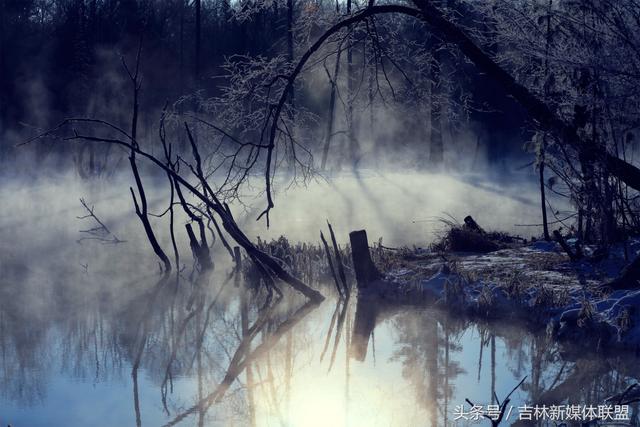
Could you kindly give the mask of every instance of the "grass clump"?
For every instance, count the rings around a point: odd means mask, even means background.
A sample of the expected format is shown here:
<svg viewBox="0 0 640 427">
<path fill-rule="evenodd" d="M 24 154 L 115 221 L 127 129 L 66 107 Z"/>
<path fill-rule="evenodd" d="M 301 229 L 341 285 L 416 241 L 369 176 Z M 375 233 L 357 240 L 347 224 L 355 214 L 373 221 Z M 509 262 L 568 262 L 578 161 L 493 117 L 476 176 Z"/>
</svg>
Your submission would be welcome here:
<svg viewBox="0 0 640 427">
<path fill-rule="evenodd" d="M 462 224 L 453 218 L 443 218 L 439 219 L 445 224 L 445 230 L 442 234 L 439 239 L 432 244 L 431 249 L 437 252 L 457 252 L 488 253 L 503 249 L 513 248 L 521 244 L 523 239 L 500 232 L 488 232 L 483 229 L 475 222 L 471 216 L 467 216 Z"/>
</svg>

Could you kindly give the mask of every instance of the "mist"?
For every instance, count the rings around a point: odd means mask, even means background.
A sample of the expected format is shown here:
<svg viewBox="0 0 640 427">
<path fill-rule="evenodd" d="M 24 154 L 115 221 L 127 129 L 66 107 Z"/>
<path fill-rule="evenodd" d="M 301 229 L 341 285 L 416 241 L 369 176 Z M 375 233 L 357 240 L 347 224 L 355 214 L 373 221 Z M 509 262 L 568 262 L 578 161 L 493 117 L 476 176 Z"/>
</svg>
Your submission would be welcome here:
<svg viewBox="0 0 640 427">
<path fill-rule="evenodd" d="M 274 1 L 230 2 L 215 0 L 72 0 L 0 2 L 0 400 L 0 424 L 15 426 L 155 425 L 160 426 L 448 426 L 454 424 L 521 425 L 523 407 L 605 407 L 630 425 L 639 422 L 637 357 L 640 346 L 640 166 L 637 160 L 639 38 L 640 7 L 631 0 L 616 2 L 496 2 L 408 0 L 383 3 Z M 565 421 L 538 413 L 540 423 Z"/>
</svg>

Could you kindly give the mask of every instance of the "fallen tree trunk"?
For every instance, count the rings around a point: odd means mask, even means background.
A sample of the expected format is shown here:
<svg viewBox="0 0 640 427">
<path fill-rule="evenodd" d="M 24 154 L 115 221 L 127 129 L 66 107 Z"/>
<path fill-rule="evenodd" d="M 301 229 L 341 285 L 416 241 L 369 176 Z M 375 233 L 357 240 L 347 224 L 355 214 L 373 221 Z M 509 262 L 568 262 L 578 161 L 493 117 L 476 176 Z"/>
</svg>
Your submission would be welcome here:
<svg viewBox="0 0 640 427">
<path fill-rule="evenodd" d="M 447 41 L 454 44 L 483 72 L 499 83 L 509 95 L 525 108 L 531 117 L 539 123 L 542 127 L 555 135 L 563 142 L 590 158 L 594 159 L 599 158 L 612 175 L 616 177 L 630 187 L 640 191 L 640 169 L 633 165 L 608 153 L 605 149 L 588 144 L 580 139 L 575 128 L 562 120 L 541 100 L 525 87 L 517 82 L 514 77 L 502 68 L 457 26 L 446 18 L 438 8 L 429 0 L 412 0 L 422 13 L 420 18 L 434 29 L 437 34 Z"/>
<path fill-rule="evenodd" d="M 64 140 L 80 140 L 90 142 L 97 142 L 117 145 L 126 148 L 137 155 L 150 161 L 169 175 L 174 181 L 188 190 L 208 208 L 220 217 L 224 229 L 247 253 L 250 257 L 254 257 L 273 272 L 278 278 L 316 303 L 321 302 L 324 298 L 321 293 L 311 288 L 291 274 L 284 268 L 274 258 L 257 248 L 238 227 L 227 206 L 219 200 L 200 174 L 196 173 L 201 180 L 202 190 L 199 189 L 171 167 L 153 155 L 141 149 L 134 139 L 125 132 L 111 124 L 90 119 L 67 119 L 54 128 L 36 137 L 32 141 L 52 134 L 67 125 L 77 122 L 101 123 L 117 131 L 126 137 L 128 141 L 116 138 L 107 138 L 81 134 L 75 130 L 73 135 Z"/>
<path fill-rule="evenodd" d="M 588 159 L 599 159 L 611 174 L 630 187 L 640 191 L 640 169 L 633 165 L 608 153 L 605 149 L 593 146 L 579 138 L 576 128 L 566 123 L 552 111 L 550 107 L 537 97 L 500 66 L 454 23 L 448 20 L 438 8 L 429 0 L 411 0 L 417 8 L 398 5 L 382 5 L 368 7 L 335 24 L 319 37 L 300 58 L 294 69 L 287 77 L 287 82 L 273 114 L 267 147 L 267 158 L 265 175 L 268 206 L 260 216 L 267 214 L 273 206 L 270 177 L 271 173 L 272 152 L 274 148 L 280 115 L 287 98 L 288 92 L 312 55 L 317 52 L 329 37 L 345 28 L 364 21 L 376 15 L 397 13 L 414 17 L 429 25 L 438 36 L 445 42 L 454 44 L 485 74 L 497 81 L 516 101 L 526 109 L 531 118 L 538 122 L 541 127 L 557 137 L 560 142 L 573 148 Z"/>
</svg>

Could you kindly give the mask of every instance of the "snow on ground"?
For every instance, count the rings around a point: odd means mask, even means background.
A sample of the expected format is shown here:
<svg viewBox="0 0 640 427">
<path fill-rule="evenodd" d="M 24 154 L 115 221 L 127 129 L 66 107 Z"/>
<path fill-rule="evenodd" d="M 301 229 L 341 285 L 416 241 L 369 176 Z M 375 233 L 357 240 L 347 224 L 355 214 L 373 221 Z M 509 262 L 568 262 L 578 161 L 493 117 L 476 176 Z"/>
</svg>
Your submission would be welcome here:
<svg viewBox="0 0 640 427">
<path fill-rule="evenodd" d="M 556 243 L 538 241 L 519 248 L 502 250 L 486 254 L 437 254 L 426 252 L 413 254 L 408 261 L 396 266 L 387 273 L 386 280 L 393 282 L 402 293 L 419 292 L 449 309 L 461 311 L 474 316 L 501 318 L 519 318 L 536 327 L 545 327 L 559 339 L 595 344 L 600 348 L 622 348 L 636 350 L 640 349 L 640 289 L 608 292 L 600 285 L 616 276 L 625 263 L 623 246 L 611 248 L 608 256 L 597 262 L 584 261 L 571 262 Z M 640 252 L 640 239 L 627 244 L 627 253 L 631 259 Z M 587 255 L 595 253 L 594 248 L 584 248 Z"/>
</svg>

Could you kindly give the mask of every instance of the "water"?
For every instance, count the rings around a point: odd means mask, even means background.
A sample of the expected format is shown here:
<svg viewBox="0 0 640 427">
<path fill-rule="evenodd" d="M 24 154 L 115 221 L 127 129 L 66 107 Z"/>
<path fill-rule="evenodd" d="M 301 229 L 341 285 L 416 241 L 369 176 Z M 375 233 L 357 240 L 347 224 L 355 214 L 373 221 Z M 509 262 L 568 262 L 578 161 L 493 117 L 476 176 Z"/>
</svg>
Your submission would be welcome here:
<svg viewBox="0 0 640 427">
<path fill-rule="evenodd" d="M 212 275 L 188 280 L 191 260 L 183 240 L 184 277 L 178 285 L 174 277 L 161 280 L 153 257 L 131 215 L 130 200 L 120 196 L 123 182 L 86 185 L 67 178 L 28 186 L 5 184 L 0 191 L 3 200 L 13 200 L 10 209 L 3 208 L 0 226 L 0 426 L 161 426 L 173 422 L 181 426 L 437 426 L 470 424 L 454 420 L 457 405 L 490 405 L 493 393 L 502 399 L 526 376 L 524 384 L 512 395 L 512 406 L 541 403 L 596 404 L 640 377 L 637 359 L 619 355 L 600 356 L 549 341 L 543 331 L 535 333 L 509 321 L 481 325 L 425 307 L 391 306 L 353 297 L 346 304 L 337 298 L 331 282 L 312 284 L 328 297 L 320 306 L 306 305 L 303 299 L 286 291 L 279 303 L 264 308 L 264 293 L 247 297 L 238 278 L 228 275 L 230 266 L 226 254 L 217 251 Z M 423 243 L 434 232 L 435 222 L 410 222 L 408 218 L 433 217 L 445 210 L 458 217 L 470 212 L 488 227 L 536 219 L 532 197 L 514 196 L 508 187 L 500 189 L 498 205 L 483 195 L 466 183 L 445 177 L 368 176 L 363 183 L 340 177 L 332 187 L 319 184 L 282 200 L 271 230 L 256 227 L 249 232 L 272 237 L 288 230 L 290 238 L 314 241 L 326 217 L 333 222 L 342 241 L 350 228 L 364 227 L 394 244 Z M 77 198 L 84 195 L 116 236 L 128 242 L 116 245 L 90 241 L 76 242 L 91 224 L 75 218 L 84 214 Z M 411 178 L 408 190 L 389 191 Z M 363 184 L 369 188 L 369 196 L 352 191 Z M 515 412 L 505 425 L 516 421 Z M 251 208 L 245 225 L 252 222 Z"/>
<path fill-rule="evenodd" d="M 393 246 L 408 245 L 423 246 L 432 240 L 435 232 L 442 228 L 441 218 L 454 219 L 461 222 L 465 216 L 470 214 L 487 229 L 495 229 L 528 236 L 541 233 L 541 227 L 522 227 L 515 224 L 540 224 L 539 197 L 536 185 L 527 174 L 513 176 L 499 183 L 489 181 L 483 176 L 470 174 L 455 176 L 436 174 L 391 172 L 383 174 L 373 171 L 364 171 L 357 175 L 345 174 L 332 177 L 328 182 L 322 181 L 311 183 L 308 188 L 295 188 L 283 194 L 276 194 L 276 208 L 273 213 L 270 230 L 264 230 L 264 224 L 257 224 L 254 220 L 264 207 L 264 200 L 257 200 L 255 208 L 248 210 L 244 227 L 250 233 L 267 237 L 287 236 L 294 241 L 318 241 L 319 228 L 328 220 L 340 230 L 339 237 L 344 241 L 351 230 L 366 228 L 371 239 L 382 237 L 386 243 Z M 556 208 L 563 209 L 566 201 L 552 199 Z"/>
</svg>

